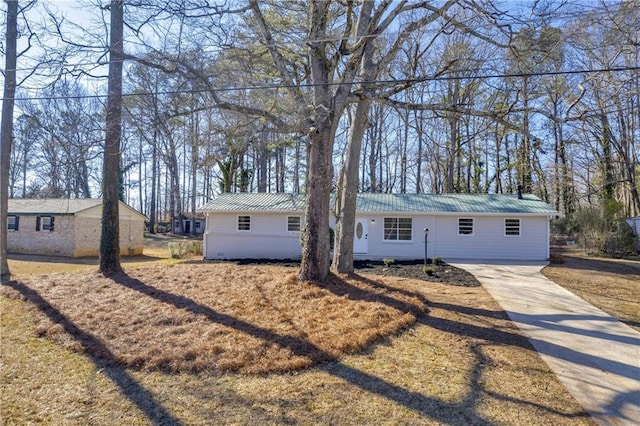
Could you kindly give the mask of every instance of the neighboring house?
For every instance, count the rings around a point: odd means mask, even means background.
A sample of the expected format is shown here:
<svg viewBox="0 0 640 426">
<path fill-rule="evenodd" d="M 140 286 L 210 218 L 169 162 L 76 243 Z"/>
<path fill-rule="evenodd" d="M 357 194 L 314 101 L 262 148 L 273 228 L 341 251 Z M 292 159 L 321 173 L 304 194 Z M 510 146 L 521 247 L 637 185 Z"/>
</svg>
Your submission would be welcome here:
<svg viewBox="0 0 640 426">
<path fill-rule="evenodd" d="M 560 214 L 539 198 L 528 194 L 523 196 L 495 194 L 400 194 L 360 193 L 357 200 L 354 246 L 354 258 L 359 259 L 423 259 L 425 252 L 425 235 L 427 240 L 427 256 L 454 259 L 544 260 L 549 259 L 550 219 Z M 269 258 L 276 259 L 301 258 L 299 234 L 304 225 L 305 196 L 279 193 L 230 193 L 221 195 L 198 210 L 207 215 L 206 228 L 203 238 L 203 255 L 208 259 Z M 329 224 L 333 229 L 336 219 L 332 217 Z"/>
<path fill-rule="evenodd" d="M 182 235 L 201 235 L 204 233 L 205 225 L 205 220 L 204 216 L 198 215 L 194 216 L 186 214 L 182 215 L 181 219 L 175 218 L 174 221 L 173 233 L 177 233 L 180 228 L 182 231 Z M 179 225 L 182 224 L 182 227 Z"/>
<path fill-rule="evenodd" d="M 73 257 L 98 256 L 101 232 L 102 199 L 9 199 L 8 206 L 7 241 L 9 253 L 37 254 Z M 119 207 L 120 221 L 120 251 L 122 255 L 133 255 L 142 254 L 143 250 L 144 230 L 146 217 L 120 201 Z"/>
<path fill-rule="evenodd" d="M 640 217 L 634 217 L 626 220 L 626 221 L 633 230 L 635 235 L 635 237 L 633 241 L 633 249 L 635 252 L 640 254 Z"/>
<path fill-rule="evenodd" d="M 625 220 L 632 229 L 637 237 L 640 237 L 640 217 L 632 217 L 634 218 L 629 218 Z"/>
</svg>

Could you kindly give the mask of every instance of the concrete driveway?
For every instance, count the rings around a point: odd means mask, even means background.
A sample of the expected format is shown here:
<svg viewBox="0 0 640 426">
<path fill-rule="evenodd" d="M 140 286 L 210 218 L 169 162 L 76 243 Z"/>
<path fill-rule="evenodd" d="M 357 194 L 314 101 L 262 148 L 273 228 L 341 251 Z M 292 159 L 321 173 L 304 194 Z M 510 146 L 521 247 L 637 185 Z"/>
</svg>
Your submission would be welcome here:
<svg viewBox="0 0 640 426">
<path fill-rule="evenodd" d="M 565 386 L 585 408 L 600 425 L 640 425 L 640 333 L 617 320 L 546 278 L 540 272 L 547 262 L 523 262 L 461 261 L 448 263 L 471 272 L 490 293 L 522 331 Z"/>
</svg>

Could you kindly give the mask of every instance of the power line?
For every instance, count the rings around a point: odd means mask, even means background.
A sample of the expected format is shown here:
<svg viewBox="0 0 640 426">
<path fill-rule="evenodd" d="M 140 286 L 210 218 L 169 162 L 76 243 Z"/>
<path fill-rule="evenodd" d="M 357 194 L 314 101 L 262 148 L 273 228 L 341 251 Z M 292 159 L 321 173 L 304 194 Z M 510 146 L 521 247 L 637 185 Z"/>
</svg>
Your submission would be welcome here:
<svg viewBox="0 0 640 426">
<path fill-rule="evenodd" d="M 588 70 L 549 71 L 545 72 L 519 73 L 486 74 L 474 75 L 443 75 L 404 79 L 380 79 L 369 81 L 337 82 L 326 84 L 330 86 L 359 85 L 412 85 L 425 82 L 436 81 L 473 80 L 489 79 L 534 77 L 568 75 L 639 71 L 640 66 L 632 67 L 616 67 Z M 253 86 L 238 86 L 225 88 L 203 89 L 165 90 L 166 91 L 126 93 L 121 96 L 125 97 L 160 95 L 194 94 L 203 93 L 220 93 L 240 91 L 286 89 L 295 88 L 314 88 L 321 84 L 305 83 L 297 85 L 276 84 Z M 13 98 L 17 101 L 50 100 L 75 99 L 105 99 L 108 94 L 96 94 L 94 95 L 81 95 L 21 96 Z M 0 99 L 4 101 L 5 97 Z"/>
</svg>

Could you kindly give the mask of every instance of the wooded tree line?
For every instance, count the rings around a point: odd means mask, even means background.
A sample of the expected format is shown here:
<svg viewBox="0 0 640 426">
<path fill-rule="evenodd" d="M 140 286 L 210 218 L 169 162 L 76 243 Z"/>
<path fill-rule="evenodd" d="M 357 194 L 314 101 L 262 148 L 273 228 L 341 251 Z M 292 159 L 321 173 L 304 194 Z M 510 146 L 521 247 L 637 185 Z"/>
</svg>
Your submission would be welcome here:
<svg viewBox="0 0 640 426">
<path fill-rule="evenodd" d="M 305 192 L 312 206 L 306 217 L 315 234 L 305 243 L 318 248 L 314 262 L 322 271 L 329 270 L 324 254 L 329 189 L 339 193 L 336 259 L 342 251 L 348 265 L 353 230 L 340 231 L 342 217 L 350 228 L 355 192 L 515 192 L 518 185 L 540 196 L 568 217 L 581 209 L 606 207 L 611 214 L 640 216 L 640 148 L 637 141 L 640 134 L 640 8 L 635 1 L 589 3 L 539 2 L 518 5 L 459 1 L 246 1 L 214 4 L 192 0 L 162 3 L 139 0 L 124 3 L 125 51 L 119 179 L 122 199 L 151 218 L 151 229 L 160 221 L 195 213 L 196 208 L 222 191 Z M 105 30 L 98 27 L 70 25 L 58 11 L 50 10 L 39 27 L 22 25 L 23 34 L 41 31 L 58 40 L 39 61 L 55 76 L 18 88 L 9 177 L 9 195 L 14 197 L 101 196 L 106 105 L 101 84 L 88 83 L 104 61 Z M 18 73 L 29 74 L 34 66 L 27 61 L 18 67 Z M 108 9 L 97 4 L 91 9 L 108 15 Z"/>
</svg>

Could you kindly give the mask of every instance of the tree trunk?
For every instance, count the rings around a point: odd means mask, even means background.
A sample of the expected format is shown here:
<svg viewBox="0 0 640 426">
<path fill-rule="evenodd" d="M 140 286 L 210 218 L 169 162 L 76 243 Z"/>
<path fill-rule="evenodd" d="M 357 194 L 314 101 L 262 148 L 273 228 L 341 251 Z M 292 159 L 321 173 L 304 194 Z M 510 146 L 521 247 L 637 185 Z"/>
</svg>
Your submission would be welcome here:
<svg viewBox="0 0 640 426">
<path fill-rule="evenodd" d="M 357 103 L 355 113 L 349 130 L 347 150 L 344 163 L 340 172 L 339 185 L 337 189 L 337 198 L 335 239 L 333 267 L 337 273 L 354 273 L 353 258 L 353 246 L 357 197 L 359 182 L 359 170 L 362 147 L 362 143 L 367 126 L 369 114 L 372 102 L 366 91 L 366 87 L 359 86 L 365 96 Z M 375 78 L 376 70 L 373 60 L 374 46 L 371 42 L 364 47 L 363 54 L 360 63 L 360 74 L 363 81 L 370 81 Z M 358 37 L 362 36 L 370 24 L 373 2 L 365 2 L 362 7 L 356 31 Z"/>
<path fill-rule="evenodd" d="M 110 0 L 110 52 L 108 90 L 106 118 L 106 130 L 103 171 L 103 181 L 102 186 L 103 194 L 102 231 L 100 243 L 100 271 L 104 274 L 111 274 L 121 272 L 119 242 L 119 169 L 121 156 L 120 147 L 122 125 L 121 121 L 122 105 L 122 72 L 124 56 L 123 51 L 123 0 Z"/>
<path fill-rule="evenodd" d="M 157 114 L 154 120 L 153 138 L 152 155 L 151 188 L 151 194 L 149 210 L 149 233 L 156 234 L 157 212 L 157 183 L 159 179 L 158 174 L 158 154 L 157 145 L 158 141 L 157 118 Z"/>
<path fill-rule="evenodd" d="M 333 133 L 330 123 L 323 128 L 312 129 L 309 136 L 308 169 L 305 217 L 306 221 L 305 228 L 301 233 L 302 255 L 299 276 L 299 281 L 309 281 L 322 282 L 327 278 L 329 271 L 330 244 L 329 237 L 329 213 L 330 193 L 332 177 L 332 159 Z"/>
<path fill-rule="evenodd" d="M 333 269 L 339 273 L 354 273 L 353 258 L 353 249 L 357 195 L 358 191 L 360 157 L 362 142 L 367 125 L 367 119 L 371 104 L 371 100 L 367 98 L 358 102 L 351 127 L 349 131 L 347 153 L 343 167 L 340 172 L 340 184 L 336 196 L 339 197 L 338 208 L 336 215 L 335 244 L 334 248 Z"/>
<path fill-rule="evenodd" d="M 17 41 L 18 33 L 17 28 L 18 2 L 7 0 L 6 39 L 5 76 L 0 137 L 0 238 L 0 282 L 7 282 L 10 278 L 10 272 L 7 259 L 7 231 L 9 168 L 13 131 L 13 116 L 16 85 Z"/>
</svg>

